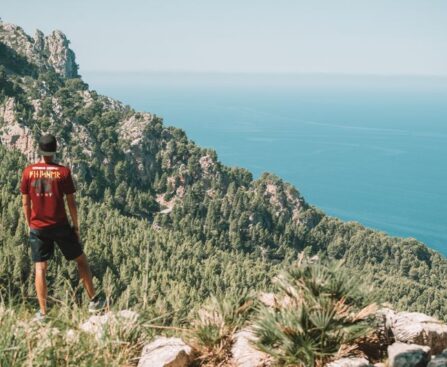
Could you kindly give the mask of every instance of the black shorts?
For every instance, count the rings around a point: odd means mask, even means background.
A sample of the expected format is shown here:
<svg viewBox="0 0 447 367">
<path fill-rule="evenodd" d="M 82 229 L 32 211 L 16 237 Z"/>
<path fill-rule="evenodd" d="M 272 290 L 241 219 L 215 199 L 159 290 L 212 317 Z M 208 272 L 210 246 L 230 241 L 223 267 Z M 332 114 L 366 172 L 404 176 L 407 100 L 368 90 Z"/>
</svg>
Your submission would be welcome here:
<svg viewBox="0 0 447 367">
<path fill-rule="evenodd" d="M 68 224 L 51 228 L 37 229 L 30 229 L 30 235 L 29 239 L 32 252 L 32 258 L 33 262 L 40 262 L 49 260 L 53 256 L 54 248 L 54 243 L 56 243 L 67 260 L 72 260 L 83 254 L 82 246 L 73 228 Z"/>
</svg>

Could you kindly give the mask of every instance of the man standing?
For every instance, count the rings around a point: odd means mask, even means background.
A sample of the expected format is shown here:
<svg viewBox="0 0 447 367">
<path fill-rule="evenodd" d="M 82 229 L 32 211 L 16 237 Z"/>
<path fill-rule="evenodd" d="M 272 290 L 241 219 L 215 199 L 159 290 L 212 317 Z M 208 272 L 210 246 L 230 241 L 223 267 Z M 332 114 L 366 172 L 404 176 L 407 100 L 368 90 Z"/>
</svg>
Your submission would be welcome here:
<svg viewBox="0 0 447 367">
<path fill-rule="evenodd" d="M 90 268 L 80 242 L 78 217 L 74 194 L 75 189 L 69 168 L 55 163 L 53 159 L 57 146 L 56 138 L 49 134 L 41 137 L 39 141 L 39 153 L 42 157 L 42 160 L 25 168 L 22 175 L 21 187 L 23 211 L 30 229 L 30 242 L 32 253 L 32 259 L 35 264 L 35 286 L 40 309 L 37 313 L 35 319 L 42 321 L 46 318 L 46 312 L 47 288 L 46 281 L 47 261 L 52 257 L 54 250 L 54 243 L 56 243 L 67 260 L 75 260 L 77 264 L 79 275 L 90 299 L 89 311 L 94 312 L 104 307 L 104 301 L 99 299 L 95 294 Z M 69 224 L 64 205 L 64 197 L 65 195 L 73 226 Z"/>
</svg>

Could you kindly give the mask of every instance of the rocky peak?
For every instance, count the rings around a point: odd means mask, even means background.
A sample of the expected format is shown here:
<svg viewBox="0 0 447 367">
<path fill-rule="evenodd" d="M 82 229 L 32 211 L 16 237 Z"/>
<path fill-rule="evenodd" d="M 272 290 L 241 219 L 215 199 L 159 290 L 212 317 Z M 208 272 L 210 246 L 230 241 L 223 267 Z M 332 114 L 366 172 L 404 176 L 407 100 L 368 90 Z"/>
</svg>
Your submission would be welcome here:
<svg viewBox="0 0 447 367">
<path fill-rule="evenodd" d="M 70 78 L 77 77 L 78 66 L 75 61 L 75 55 L 73 51 L 69 48 L 69 41 L 66 37 L 65 34 L 57 30 L 58 31 L 53 31 L 50 35 L 46 36 L 44 41 L 45 49 L 48 53 L 48 60 L 49 64 L 53 67 L 56 72 L 65 77 Z"/>
<path fill-rule="evenodd" d="M 36 30 L 34 37 L 28 36 L 22 28 L 16 25 L 0 21 L 0 41 L 12 49 L 20 55 L 25 57 L 27 61 L 42 69 L 52 69 L 63 77 L 72 78 L 77 77 L 78 66 L 75 61 L 75 54 L 69 47 L 69 41 L 65 35 L 60 31 L 53 31 L 50 35 L 46 36 L 40 30 Z"/>
<path fill-rule="evenodd" d="M 34 48 L 36 51 L 37 52 L 43 52 L 44 50 L 45 44 L 44 33 L 41 31 L 37 29 L 36 29 L 34 37 L 33 36 L 34 42 Z"/>
</svg>

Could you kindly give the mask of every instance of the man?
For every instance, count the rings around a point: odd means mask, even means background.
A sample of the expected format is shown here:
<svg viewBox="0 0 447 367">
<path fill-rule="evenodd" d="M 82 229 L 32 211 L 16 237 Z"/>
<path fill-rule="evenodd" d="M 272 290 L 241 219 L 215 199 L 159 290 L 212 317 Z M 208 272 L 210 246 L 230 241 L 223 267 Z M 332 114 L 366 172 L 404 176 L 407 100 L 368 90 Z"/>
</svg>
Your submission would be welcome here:
<svg viewBox="0 0 447 367">
<path fill-rule="evenodd" d="M 32 259 L 35 264 L 35 286 L 40 309 L 36 314 L 35 319 L 41 321 L 45 320 L 47 309 L 46 304 L 47 296 L 46 273 L 48 260 L 53 256 L 54 248 L 54 243 L 56 243 L 66 259 L 76 261 L 79 275 L 90 299 L 89 311 L 94 312 L 104 307 L 104 301 L 99 299 L 95 294 L 90 268 L 80 242 L 78 217 L 74 194 L 75 189 L 69 168 L 55 163 L 53 159 L 57 146 L 56 138 L 49 134 L 41 137 L 39 141 L 39 155 L 43 156 L 40 161 L 25 168 L 22 175 L 21 187 L 23 211 L 30 229 L 30 242 L 32 253 Z M 64 205 L 64 197 L 65 195 L 73 226 L 69 224 Z"/>
</svg>

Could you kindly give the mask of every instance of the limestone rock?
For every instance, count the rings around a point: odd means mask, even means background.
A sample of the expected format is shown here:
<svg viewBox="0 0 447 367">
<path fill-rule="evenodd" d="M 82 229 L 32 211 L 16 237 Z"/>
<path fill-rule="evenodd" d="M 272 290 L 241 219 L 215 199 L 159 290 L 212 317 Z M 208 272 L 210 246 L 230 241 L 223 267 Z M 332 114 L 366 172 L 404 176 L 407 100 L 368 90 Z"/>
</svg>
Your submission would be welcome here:
<svg viewBox="0 0 447 367">
<path fill-rule="evenodd" d="M 65 77 L 69 78 L 73 78 L 78 76 L 77 71 L 78 67 L 75 61 L 75 55 L 73 51 L 69 48 L 69 42 L 65 35 L 60 31 L 53 31 L 50 35 L 45 38 L 45 49 L 48 54 L 48 63 L 53 67 L 56 72 Z"/>
<path fill-rule="evenodd" d="M 4 104 L 5 105 L 0 105 L 0 118 L 3 122 L 0 128 L 0 143 L 9 149 L 17 149 L 30 159 L 36 158 L 36 151 L 35 142 L 31 132 L 28 127 L 20 123 L 17 119 L 15 113 L 15 102 L 14 98 L 8 98 Z"/>
<path fill-rule="evenodd" d="M 209 155 L 204 155 L 206 156 L 202 156 L 199 160 L 199 163 L 205 175 L 206 174 L 210 174 L 215 164 L 213 160 Z"/>
<path fill-rule="evenodd" d="M 425 367 L 430 360 L 430 347 L 414 344 L 409 344 L 398 342 L 396 342 L 388 347 L 389 367 Z"/>
<path fill-rule="evenodd" d="M 268 307 L 274 308 L 283 307 L 287 307 L 293 304 L 293 299 L 290 297 L 286 295 L 281 297 L 273 293 L 261 292 L 258 297 L 261 303 Z"/>
<path fill-rule="evenodd" d="M 413 312 L 395 312 L 389 309 L 384 309 L 379 311 L 383 316 L 385 320 L 385 328 L 391 332 L 395 340 L 399 342 L 416 344 L 429 346 L 434 354 L 442 352 L 447 346 L 447 324 L 444 323 L 434 318 L 421 313 Z"/>
<path fill-rule="evenodd" d="M 274 293 L 270 292 L 260 292 L 259 296 L 258 297 L 259 301 L 268 307 L 275 307 L 277 304 L 276 297 Z"/>
<path fill-rule="evenodd" d="M 428 365 L 426 366 L 429 367 L 447 367 L 447 349 L 445 349 L 442 353 L 436 356 L 432 357 L 432 359 Z"/>
<path fill-rule="evenodd" d="M 367 359 L 363 358 L 347 357 L 349 358 L 342 358 L 338 360 L 332 362 L 326 365 L 328 367 L 368 367 L 372 366 Z"/>
<path fill-rule="evenodd" d="M 132 327 L 136 322 L 139 317 L 139 314 L 133 311 L 127 310 L 123 310 L 116 313 L 108 312 L 103 315 L 98 315 L 92 316 L 86 321 L 80 325 L 80 329 L 83 331 L 94 335 L 97 340 L 101 340 L 105 335 L 107 328 L 108 327 L 119 324 L 125 327 Z"/>
<path fill-rule="evenodd" d="M 143 132 L 145 128 L 153 119 L 153 115 L 149 113 L 135 113 L 125 120 L 120 122 L 119 127 L 119 134 L 122 139 L 128 141 L 130 144 L 130 146 L 135 146 L 139 144 L 143 136 Z"/>
<path fill-rule="evenodd" d="M 158 337 L 153 341 L 144 347 L 137 367 L 187 367 L 192 359 L 192 348 L 186 344 L 179 338 Z"/>
<path fill-rule="evenodd" d="M 78 66 L 75 61 L 75 54 L 69 47 L 69 42 L 65 35 L 60 31 L 54 31 L 46 37 L 41 31 L 37 30 L 34 37 L 28 36 L 22 28 L 18 26 L 0 21 L 0 41 L 25 58 L 31 63 L 42 69 L 52 69 L 63 77 L 72 78 L 77 77 Z"/>
<path fill-rule="evenodd" d="M 438 357 L 436 357 L 431 360 L 428 364 L 427 367 L 447 367 L 447 358 L 442 356 Z"/>
<path fill-rule="evenodd" d="M 232 361 L 235 367 L 265 367 L 271 365 L 271 358 L 265 353 L 256 349 L 251 342 L 256 340 L 252 330 L 248 328 L 236 332 L 233 338 L 234 342 L 231 350 L 232 354 Z"/>
<path fill-rule="evenodd" d="M 302 211 L 305 205 L 304 199 L 299 194 L 297 190 L 288 184 L 279 179 L 275 176 L 270 174 L 263 174 L 259 180 L 259 184 L 256 191 L 259 196 L 263 198 L 268 205 L 275 207 L 275 215 L 277 216 L 284 215 L 291 218 L 295 224 L 304 224 L 301 217 Z"/>
</svg>

